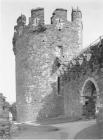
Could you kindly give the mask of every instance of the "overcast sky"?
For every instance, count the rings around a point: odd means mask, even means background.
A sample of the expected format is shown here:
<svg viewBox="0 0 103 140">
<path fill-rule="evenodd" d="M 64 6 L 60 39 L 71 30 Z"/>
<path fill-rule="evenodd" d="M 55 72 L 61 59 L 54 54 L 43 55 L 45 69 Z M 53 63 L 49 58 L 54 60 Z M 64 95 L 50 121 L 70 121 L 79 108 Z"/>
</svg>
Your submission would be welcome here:
<svg viewBox="0 0 103 140">
<path fill-rule="evenodd" d="M 8 101 L 11 102 L 11 103 L 15 101 L 15 94 L 16 96 L 15 87 L 16 89 L 15 82 L 15 57 L 12 50 L 12 40 L 14 29 L 14 25 L 16 24 L 16 20 L 21 13 L 26 15 L 28 21 L 28 17 L 30 16 L 31 10 L 32 8 L 43 7 L 45 8 L 45 21 L 47 24 L 50 23 L 50 18 L 52 14 L 53 11 L 57 8 L 64 8 L 68 10 L 68 20 L 70 20 L 72 6 L 74 7 L 78 6 L 81 10 L 83 15 L 83 47 L 87 46 L 92 42 L 98 38 L 99 36 L 103 35 L 103 0 L 0 0 L 0 26 L 0 42 L 1 40 L 0 47 L 0 92 L 1 92 L 6 96 Z"/>
</svg>

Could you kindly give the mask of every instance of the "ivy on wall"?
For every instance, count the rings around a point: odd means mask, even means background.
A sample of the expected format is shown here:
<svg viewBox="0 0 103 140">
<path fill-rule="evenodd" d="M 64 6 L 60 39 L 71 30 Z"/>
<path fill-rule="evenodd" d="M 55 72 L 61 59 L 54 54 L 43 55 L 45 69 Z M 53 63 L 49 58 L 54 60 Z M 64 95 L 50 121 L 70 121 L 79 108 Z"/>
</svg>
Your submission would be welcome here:
<svg viewBox="0 0 103 140">
<path fill-rule="evenodd" d="M 87 49 L 74 58 L 70 61 L 69 60 L 67 64 L 67 62 L 64 57 L 62 61 L 62 59 L 61 57 L 61 61 L 58 61 L 62 63 L 61 64 L 59 68 L 58 67 L 58 71 L 60 71 L 59 73 L 64 81 L 67 80 L 75 80 L 75 79 L 80 77 L 81 75 L 85 75 L 88 71 L 92 72 L 100 70 L 101 67 L 102 69 L 103 65 L 103 40 L 100 40 L 98 43 L 88 47 Z"/>
</svg>

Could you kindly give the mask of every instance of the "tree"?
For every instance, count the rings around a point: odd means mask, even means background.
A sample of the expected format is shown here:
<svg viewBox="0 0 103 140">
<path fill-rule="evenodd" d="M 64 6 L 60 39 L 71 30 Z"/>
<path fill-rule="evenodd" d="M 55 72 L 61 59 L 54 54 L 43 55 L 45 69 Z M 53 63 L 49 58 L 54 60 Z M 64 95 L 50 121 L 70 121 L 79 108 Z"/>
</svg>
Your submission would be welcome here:
<svg viewBox="0 0 103 140">
<path fill-rule="evenodd" d="M 11 111 L 13 117 L 13 121 L 16 121 L 17 119 L 17 112 L 16 103 L 14 102 L 11 106 L 10 112 Z"/>
</svg>

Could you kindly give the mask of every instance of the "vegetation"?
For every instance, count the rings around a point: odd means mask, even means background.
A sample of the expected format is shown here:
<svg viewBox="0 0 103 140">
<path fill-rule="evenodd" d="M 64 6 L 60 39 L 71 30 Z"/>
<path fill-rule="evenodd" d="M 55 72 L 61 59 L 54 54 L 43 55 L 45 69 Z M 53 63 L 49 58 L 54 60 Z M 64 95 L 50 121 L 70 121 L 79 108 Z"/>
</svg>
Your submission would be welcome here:
<svg viewBox="0 0 103 140">
<path fill-rule="evenodd" d="M 10 109 L 10 113 L 11 112 L 13 117 L 13 121 L 16 121 L 17 119 L 17 112 L 16 103 L 15 102 L 11 105 Z"/>
</svg>

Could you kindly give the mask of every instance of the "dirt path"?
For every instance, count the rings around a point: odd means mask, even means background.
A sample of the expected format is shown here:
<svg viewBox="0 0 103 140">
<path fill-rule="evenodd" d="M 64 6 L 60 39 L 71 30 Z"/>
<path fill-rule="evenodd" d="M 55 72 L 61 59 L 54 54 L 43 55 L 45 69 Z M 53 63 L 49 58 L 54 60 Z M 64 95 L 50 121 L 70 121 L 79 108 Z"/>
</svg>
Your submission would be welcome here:
<svg viewBox="0 0 103 140">
<path fill-rule="evenodd" d="M 27 125 L 27 124 L 22 125 L 20 130 L 19 133 L 12 137 L 14 140 L 14 138 L 17 139 L 75 139 L 73 138 L 78 139 L 97 139 L 99 138 L 98 133 L 98 128 L 96 124 L 95 120 L 91 120 L 93 121 L 81 121 L 75 122 L 63 123 L 57 124 L 41 125 L 35 126 L 35 124 L 31 124 Z"/>
</svg>

